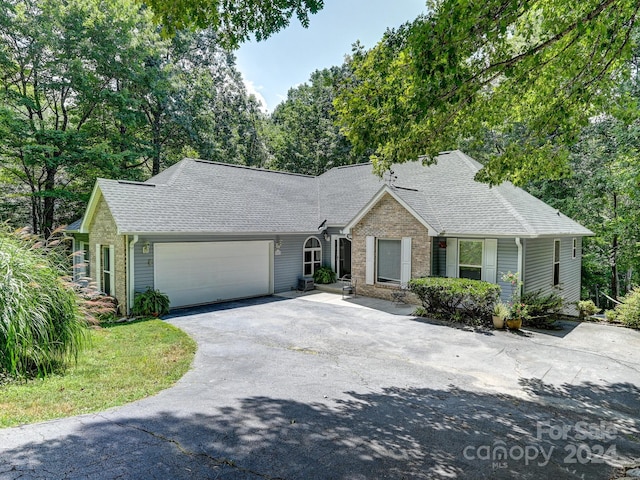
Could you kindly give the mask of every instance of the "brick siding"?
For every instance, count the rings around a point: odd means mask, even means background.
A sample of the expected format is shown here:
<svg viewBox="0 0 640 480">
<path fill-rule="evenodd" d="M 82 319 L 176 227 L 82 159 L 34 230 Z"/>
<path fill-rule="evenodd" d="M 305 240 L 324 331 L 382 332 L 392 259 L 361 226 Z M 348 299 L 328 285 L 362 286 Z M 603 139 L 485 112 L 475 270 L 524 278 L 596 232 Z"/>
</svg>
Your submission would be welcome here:
<svg viewBox="0 0 640 480">
<path fill-rule="evenodd" d="M 100 198 L 91 223 L 89 229 L 90 269 L 91 273 L 95 280 L 97 275 L 100 275 L 102 270 L 98 264 L 96 256 L 96 245 L 114 245 L 114 292 L 111 293 L 118 301 L 120 313 L 127 312 L 127 293 L 126 270 L 126 239 L 124 235 L 118 235 L 115 221 L 104 199 Z"/>
<path fill-rule="evenodd" d="M 389 194 L 385 194 L 379 201 L 352 230 L 352 273 L 356 281 L 358 294 L 391 300 L 392 293 L 400 289 L 398 285 L 381 284 L 367 285 L 365 281 L 366 267 L 366 236 L 389 239 L 399 239 L 406 237 L 412 237 L 411 268 L 411 278 L 430 275 L 432 239 L 428 236 L 428 231 L 420 222 Z M 405 299 L 413 303 L 418 303 L 417 298 L 410 294 Z"/>
</svg>

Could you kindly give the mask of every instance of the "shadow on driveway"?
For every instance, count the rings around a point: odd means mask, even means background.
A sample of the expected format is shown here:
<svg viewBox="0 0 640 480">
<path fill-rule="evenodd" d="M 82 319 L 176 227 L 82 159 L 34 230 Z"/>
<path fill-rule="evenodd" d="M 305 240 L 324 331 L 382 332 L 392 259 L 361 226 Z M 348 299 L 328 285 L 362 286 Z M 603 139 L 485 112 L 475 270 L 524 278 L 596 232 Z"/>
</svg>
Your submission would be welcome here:
<svg viewBox="0 0 640 480">
<path fill-rule="evenodd" d="M 581 322 L 560 320 L 555 322 L 556 328 L 551 329 L 536 328 L 524 326 L 523 328 L 516 330 L 503 329 L 497 330 L 494 327 L 469 325 L 464 323 L 433 319 L 426 317 L 413 316 L 412 320 L 421 323 L 432 325 L 445 326 L 459 330 L 487 336 L 492 336 L 498 334 L 510 334 L 525 337 L 532 337 L 531 331 L 542 334 L 559 338 L 564 338 L 580 325 Z"/>
<path fill-rule="evenodd" d="M 221 408 L 210 414 L 180 414 L 164 412 L 121 418 L 116 415 L 82 422 L 73 434 L 25 444 L 17 448 L 3 449 L 0 458 L 0 478 L 123 478 L 328 479 L 406 478 L 417 479 L 473 478 L 610 478 L 615 469 L 597 456 L 603 450 L 613 457 L 613 462 L 640 457 L 637 402 L 640 392 L 636 386 L 626 383 L 604 385 L 583 384 L 554 387 L 539 381 L 521 380 L 533 397 L 530 401 L 507 395 L 486 394 L 458 389 L 399 388 L 392 387 L 369 393 L 348 392 L 346 397 L 331 404 L 300 402 L 263 396 L 240 399 L 237 404 Z M 576 422 L 606 430 L 613 438 L 582 439 Z M 584 409 L 557 409 L 546 403 L 547 399 L 570 402 L 584 401 Z"/>
<path fill-rule="evenodd" d="M 259 297 L 232 301 L 181 308 L 172 309 L 168 315 L 164 315 L 160 318 L 164 320 L 174 319 L 182 317 L 209 313 L 254 306 L 289 300 L 286 298 L 275 296 L 262 296 L 264 297 Z"/>
<path fill-rule="evenodd" d="M 562 338 L 566 337 L 569 334 L 582 323 L 578 321 L 574 321 L 558 320 L 554 323 L 558 328 L 545 329 L 533 328 L 529 329 L 541 334 Z"/>
</svg>

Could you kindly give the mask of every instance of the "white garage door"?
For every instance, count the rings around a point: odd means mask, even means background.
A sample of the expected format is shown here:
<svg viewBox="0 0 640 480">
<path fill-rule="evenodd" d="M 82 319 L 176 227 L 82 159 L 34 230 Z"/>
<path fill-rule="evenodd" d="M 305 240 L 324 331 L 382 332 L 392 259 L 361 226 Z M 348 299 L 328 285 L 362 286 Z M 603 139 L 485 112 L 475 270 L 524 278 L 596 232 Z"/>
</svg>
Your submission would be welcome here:
<svg viewBox="0 0 640 480">
<path fill-rule="evenodd" d="M 158 243 L 154 245 L 154 276 L 155 288 L 169 296 L 172 308 L 182 306 L 216 302 L 226 300 L 273 294 L 272 282 L 271 241 L 239 241 L 230 242 Z"/>
</svg>

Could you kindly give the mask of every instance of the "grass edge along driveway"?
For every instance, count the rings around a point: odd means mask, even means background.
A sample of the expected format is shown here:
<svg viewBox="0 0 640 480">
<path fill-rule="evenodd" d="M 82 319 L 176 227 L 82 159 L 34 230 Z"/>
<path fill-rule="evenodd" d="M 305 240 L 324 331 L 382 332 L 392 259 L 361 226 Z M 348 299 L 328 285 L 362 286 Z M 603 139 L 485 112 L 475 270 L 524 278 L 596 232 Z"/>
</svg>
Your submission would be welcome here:
<svg viewBox="0 0 640 480">
<path fill-rule="evenodd" d="M 154 394 L 171 386 L 186 373 L 192 363 L 197 345 L 188 335 L 178 328 L 160 320 L 144 320 L 132 322 L 104 325 L 100 328 L 89 330 L 89 342 L 84 351 L 79 355 L 77 363 L 73 363 L 63 372 L 46 378 L 12 382 L 0 386 L 0 428 L 4 428 L 104 410 L 108 408 L 125 404 Z"/>
</svg>

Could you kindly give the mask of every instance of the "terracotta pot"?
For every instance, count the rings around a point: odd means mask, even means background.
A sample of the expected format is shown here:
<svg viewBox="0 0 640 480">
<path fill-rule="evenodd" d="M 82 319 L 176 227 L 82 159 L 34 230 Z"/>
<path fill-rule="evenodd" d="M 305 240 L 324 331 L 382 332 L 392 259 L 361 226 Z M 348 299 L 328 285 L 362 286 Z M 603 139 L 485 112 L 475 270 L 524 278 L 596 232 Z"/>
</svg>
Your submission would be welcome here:
<svg viewBox="0 0 640 480">
<path fill-rule="evenodd" d="M 493 321 L 493 324 L 495 329 L 504 329 L 505 320 L 502 317 L 493 315 L 495 316 L 492 317 Z"/>
<path fill-rule="evenodd" d="M 506 320 L 507 327 L 512 330 L 517 330 L 521 328 L 522 326 L 522 319 L 520 318 L 511 318 Z"/>
</svg>

